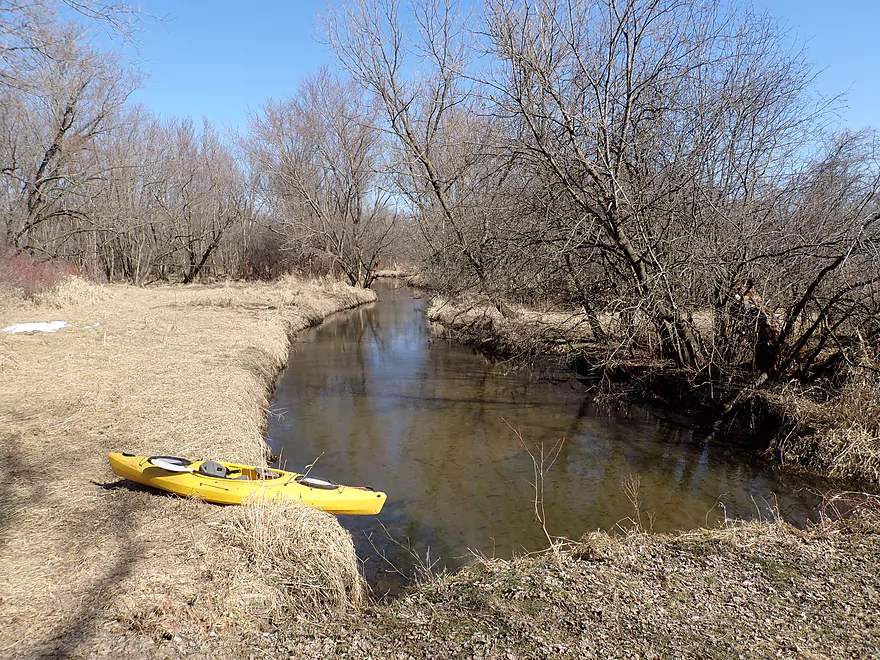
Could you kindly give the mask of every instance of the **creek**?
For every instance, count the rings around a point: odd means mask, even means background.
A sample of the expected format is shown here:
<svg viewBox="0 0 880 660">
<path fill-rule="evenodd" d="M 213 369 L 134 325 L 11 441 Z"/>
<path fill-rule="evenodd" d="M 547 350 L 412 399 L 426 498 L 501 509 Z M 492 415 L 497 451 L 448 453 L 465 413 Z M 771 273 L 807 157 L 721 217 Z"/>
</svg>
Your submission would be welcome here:
<svg viewBox="0 0 880 660">
<path fill-rule="evenodd" d="M 380 286 L 380 301 L 330 317 L 322 325 L 301 334 L 292 347 L 288 367 L 277 387 L 270 417 L 268 442 L 284 468 L 302 473 L 312 463 L 311 475 L 351 485 L 368 485 L 388 493 L 387 503 L 378 517 L 339 516 L 340 522 L 351 531 L 375 595 L 397 592 L 413 573 L 416 557 L 439 568 L 454 569 L 479 554 L 504 558 L 547 547 L 547 538 L 535 515 L 535 458 L 556 456 L 537 486 L 542 489 L 547 532 L 551 535 L 576 539 L 589 530 L 631 529 L 637 517 L 643 528 L 663 533 L 716 525 L 725 519 L 781 518 L 799 526 L 812 516 L 826 486 L 820 480 L 786 472 L 748 448 L 701 443 L 704 434 L 685 419 L 677 420 L 646 407 L 633 406 L 611 412 L 596 407 L 585 385 L 573 378 L 548 380 L 527 372 L 510 372 L 469 348 L 435 336 L 424 314 L 425 303 L 406 287 Z M 633 503 L 633 484 L 637 483 L 638 513 Z"/>
</svg>

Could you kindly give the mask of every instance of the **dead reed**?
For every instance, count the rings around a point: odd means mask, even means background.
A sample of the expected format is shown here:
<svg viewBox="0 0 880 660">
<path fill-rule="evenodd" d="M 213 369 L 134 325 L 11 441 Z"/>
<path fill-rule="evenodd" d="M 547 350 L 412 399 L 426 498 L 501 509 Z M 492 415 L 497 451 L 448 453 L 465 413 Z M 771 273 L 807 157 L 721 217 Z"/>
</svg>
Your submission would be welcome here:
<svg viewBox="0 0 880 660">
<path fill-rule="evenodd" d="M 351 535 L 338 524 L 333 516 L 297 503 L 258 500 L 231 510 L 229 526 L 231 540 L 245 552 L 248 561 L 264 575 L 273 588 L 265 608 L 276 621 L 288 616 L 310 617 L 339 611 L 362 604 L 367 589 L 360 571 Z"/>
</svg>

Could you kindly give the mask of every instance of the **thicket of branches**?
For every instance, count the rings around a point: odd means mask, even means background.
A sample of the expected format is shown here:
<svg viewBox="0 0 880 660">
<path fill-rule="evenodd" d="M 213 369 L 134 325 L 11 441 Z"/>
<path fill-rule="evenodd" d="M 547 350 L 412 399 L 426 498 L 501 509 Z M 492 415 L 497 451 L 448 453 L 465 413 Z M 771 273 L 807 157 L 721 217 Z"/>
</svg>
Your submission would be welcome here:
<svg viewBox="0 0 880 660">
<path fill-rule="evenodd" d="M 189 119 L 160 120 L 128 101 L 139 75 L 120 58 L 91 48 L 87 26 L 98 24 L 120 39 L 130 39 L 141 16 L 123 4 L 70 2 L 87 20 L 67 24 L 51 2 L 4 3 L 0 12 L 0 227 L 7 245 L 40 258 L 62 257 L 90 271 L 139 283 L 162 279 L 192 280 L 215 275 L 269 277 L 295 265 L 341 276 L 369 287 L 378 269 L 405 253 L 446 293 L 476 293 L 508 317 L 517 315 L 513 303 L 561 305 L 582 312 L 591 335 L 616 356 L 640 354 L 666 359 L 700 377 L 715 379 L 743 370 L 768 381 L 830 374 L 841 363 L 876 365 L 880 319 L 880 174 L 874 133 L 832 133 L 827 127 L 836 105 L 811 94 L 814 71 L 781 24 L 738 3 L 696 0 L 488 0 L 465 13 L 453 0 L 346 0 L 322 18 L 327 40 L 339 59 L 340 72 L 320 71 L 300 82 L 288 98 L 267 102 L 252 116 L 245 136 L 222 135 L 207 122 L 198 127 Z"/>
<path fill-rule="evenodd" d="M 482 15 L 465 16 L 455 2 L 420 0 L 404 8 L 392 0 L 351 0 L 324 19 L 328 39 L 348 74 L 372 94 L 382 111 L 385 129 L 395 141 L 395 181 L 422 227 L 430 270 L 444 289 L 477 291 L 508 316 L 510 299 L 581 307 L 593 334 L 617 357 L 635 353 L 670 359 L 696 376 L 715 378 L 745 369 L 762 380 L 815 377 L 843 360 L 864 365 L 876 364 L 880 270 L 880 177 L 874 133 L 829 133 L 827 126 L 835 105 L 811 95 L 813 70 L 779 22 L 735 3 L 694 0 L 486 0 Z"/>
<path fill-rule="evenodd" d="M 189 118 L 159 122 L 146 109 L 127 102 L 139 82 L 139 74 L 118 56 L 94 49 L 90 30 L 101 29 L 124 41 L 132 39 L 143 16 L 122 3 L 30 1 L 26 3 L 4 3 L 0 12 L 0 31 L 4 35 L 0 73 L 0 223 L 7 246 L 43 259 L 65 259 L 93 274 L 140 283 L 173 277 L 189 283 L 209 269 L 230 268 L 242 273 L 256 220 L 252 193 L 228 139 L 223 139 L 209 123 L 197 129 Z"/>
</svg>

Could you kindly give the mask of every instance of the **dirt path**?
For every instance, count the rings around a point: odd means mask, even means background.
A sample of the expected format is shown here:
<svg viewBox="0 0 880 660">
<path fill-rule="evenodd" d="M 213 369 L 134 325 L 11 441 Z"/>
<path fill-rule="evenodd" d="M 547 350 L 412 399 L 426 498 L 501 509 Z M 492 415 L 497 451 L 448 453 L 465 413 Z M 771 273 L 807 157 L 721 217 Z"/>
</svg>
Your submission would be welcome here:
<svg viewBox="0 0 880 660">
<path fill-rule="evenodd" d="M 194 638 L 216 651 L 218 635 L 254 634 L 272 616 L 278 595 L 243 549 L 224 541 L 237 521 L 228 509 L 161 495 L 123 483 L 110 470 L 106 455 L 110 451 L 220 458 L 251 463 L 260 461 L 268 393 L 287 360 L 290 333 L 319 321 L 329 313 L 374 299 L 374 293 L 336 285 L 314 286 L 289 280 L 279 284 L 141 289 L 119 286 L 93 287 L 74 280 L 40 304 L 7 305 L 0 310 L 0 329 L 21 322 L 65 320 L 68 326 L 54 333 L 0 333 L 0 657 L 38 657 L 118 652 L 128 655 L 192 654 Z M 236 645 L 223 644 L 231 656 Z"/>
</svg>

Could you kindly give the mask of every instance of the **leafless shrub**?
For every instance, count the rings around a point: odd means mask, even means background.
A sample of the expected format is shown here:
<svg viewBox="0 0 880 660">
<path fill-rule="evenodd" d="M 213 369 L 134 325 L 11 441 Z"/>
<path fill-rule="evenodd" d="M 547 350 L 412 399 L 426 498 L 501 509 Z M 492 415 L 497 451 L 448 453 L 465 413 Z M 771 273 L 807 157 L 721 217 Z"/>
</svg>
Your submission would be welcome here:
<svg viewBox="0 0 880 660">
<path fill-rule="evenodd" d="M 376 553 L 385 563 L 389 571 L 395 573 L 408 582 L 418 585 L 436 583 L 443 580 L 447 573 L 445 567 L 438 570 L 439 558 L 432 558 L 430 547 L 426 549 L 424 557 L 417 552 L 408 538 L 402 541 L 394 537 L 388 529 L 379 521 L 380 525 L 388 540 L 403 553 L 411 564 L 412 568 L 410 572 L 400 566 L 398 562 L 389 559 L 386 553 L 375 544 L 371 536 L 366 537 L 368 542 Z"/>
<path fill-rule="evenodd" d="M 555 548 L 559 539 L 550 535 L 547 526 L 547 518 L 545 504 L 545 496 L 544 485 L 546 477 L 558 458 L 563 446 L 564 438 L 558 440 L 549 451 L 545 451 L 543 443 L 539 447 L 536 454 L 526 443 L 519 430 L 511 426 L 508 421 L 502 418 L 503 422 L 513 431 L 521 445 L 532 461 L 534 481 L 530 483 L 534 492 L 533 508 L 536 520 L 541 527 L 548 542 L 548 548 Z"/>
<path fill-rule="evenodd" d="M 819 508 L 822 524 L 826 526 L 852 528 L 857 530 L 877 533 L 880 529 L 880 497 L 872 494 L 852 491 L 826 493 Z"/>
<path fill-rule="evenodd" d="M 633 508 L 633 517 L 626 519 L 632 526 L 634 532 L 651 532 L 653 528 L 653 514 L 650 512 L 645 512 L 641 498 L 641 481 L 639 475 L 629 475 L 622 481 L 621 486 L 624 494 L 631 504 Z M 623 529 L 621 522 L 617 522 L 617 526 Z"/>
<path fill-rule="evenodd" d="M 25 299 L 35 300 L 38 295 L 48 291 L 79 273 L 73 264 L 61 260 L 47 261 L 38 261 L 26 253 L 8 248 L 0 248 L 0 287 L 20 296 Z"/>
</svg>

